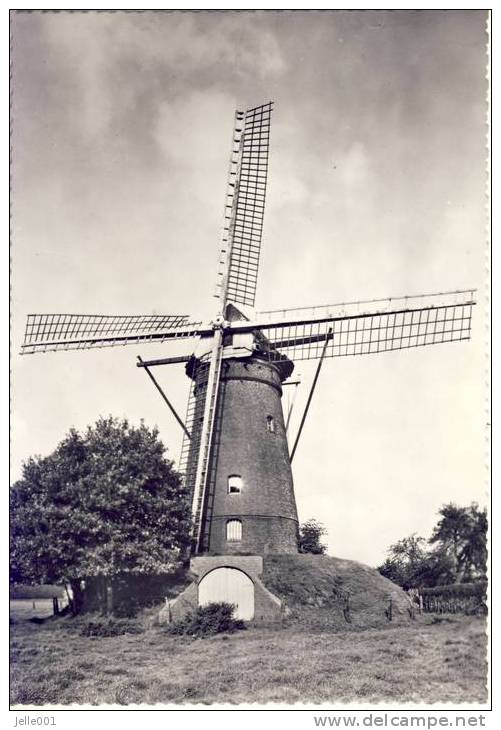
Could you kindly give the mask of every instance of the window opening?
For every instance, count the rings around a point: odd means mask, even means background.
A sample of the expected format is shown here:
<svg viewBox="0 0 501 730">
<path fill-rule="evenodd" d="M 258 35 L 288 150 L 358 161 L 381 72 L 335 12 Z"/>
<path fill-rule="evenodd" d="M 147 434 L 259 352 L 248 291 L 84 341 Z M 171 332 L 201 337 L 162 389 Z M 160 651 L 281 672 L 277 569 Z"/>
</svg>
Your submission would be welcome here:
<svg viewBox="0 0 501 730">
<path fill-rule="evenodd" d="M 241 493 L 243 485 L 242 479 L 240 475 L 230 475 L 228 478 L 228 494 L 237 494 Z"/>
<path fill-rule="evenodd" d="M 240 520 L 229 520 L 226 524 L 226 537 L 227 541 L 241 541 L 242 537 L 242 524 Z"/>
</svg>

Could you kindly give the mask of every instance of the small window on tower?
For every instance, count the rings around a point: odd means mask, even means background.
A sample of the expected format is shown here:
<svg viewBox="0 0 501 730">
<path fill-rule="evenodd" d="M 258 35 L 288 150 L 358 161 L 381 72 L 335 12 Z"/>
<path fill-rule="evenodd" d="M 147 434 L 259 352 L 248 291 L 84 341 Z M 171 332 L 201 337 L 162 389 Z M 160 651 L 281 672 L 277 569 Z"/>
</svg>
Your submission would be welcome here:
<svg viewBox="0 0 501 730">
<path fill-rule="evenodd" d="M 273 416 L 269 415 L 267 417 L 267 430 L 272 433 L 276 432 L 275 431 L 275 424 Z"/>
<path fill-rule="evenodd" d="M 228 478 L 228 494 L 238 494 L 242 492 L 243 482 L 241 476 L 237 475 L 230 475 Z"/>
<path fill-rule="evenodd" d="M 229 520 L 226 524 L 226 537 L 227 541 L 241 541 L 242 537 L 242 524 L 240 520 Z"/>
</svg>

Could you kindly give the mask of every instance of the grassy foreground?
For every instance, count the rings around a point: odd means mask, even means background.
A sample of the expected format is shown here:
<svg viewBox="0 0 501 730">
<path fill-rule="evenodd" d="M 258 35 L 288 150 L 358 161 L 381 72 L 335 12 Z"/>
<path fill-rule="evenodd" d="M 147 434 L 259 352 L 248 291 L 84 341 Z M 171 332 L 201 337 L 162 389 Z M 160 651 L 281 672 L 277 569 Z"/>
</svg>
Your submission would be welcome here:
<svg viewBox="0 0 501 730">
<path fill-rule="evenodd" d="M 383 628 L 341 632 L 307 631 L 294 626 L 275 628 L 250 628 L 232 635 L 221 635 L 206 639 L 168 636 L 156 625 L 141 634 L 102 638 L 80 636 L 77 620 L 65 618 L 38 625 L 22 620 L 11 626 L 11 704 L 71 704 L 239 703 L 352 702 L 480 702 L 486 701 L 486 647 L 485 620 L 475 617 L 453 616 L 436 618 L 428 615 L 403 624 L 389 624 Z"/>
</svg>

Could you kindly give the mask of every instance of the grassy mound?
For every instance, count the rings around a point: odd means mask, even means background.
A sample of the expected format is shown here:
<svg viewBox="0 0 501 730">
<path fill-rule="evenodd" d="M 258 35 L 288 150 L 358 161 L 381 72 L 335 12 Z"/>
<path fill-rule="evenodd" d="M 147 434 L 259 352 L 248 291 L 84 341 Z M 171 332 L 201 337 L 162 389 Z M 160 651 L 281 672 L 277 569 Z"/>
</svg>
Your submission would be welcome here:
<svg viewBox="0 0 501 730">
<path fill-rule="evenodd" d="M 357 562 L 321 555 L 298 554 L 294 555 L 268 555 L 264 557 L 264 569 L 261 578 L 267 588 L 284 601 L 290 612 L 291 621 L 302 623 L 308 628 L 348 628 L 357 629 L 382 626 L 390 621 L 399 622 L 411 620 L 410 602 L 404 591 L 398 586 L 384 577 L 375 569 Z"/>
</svg>

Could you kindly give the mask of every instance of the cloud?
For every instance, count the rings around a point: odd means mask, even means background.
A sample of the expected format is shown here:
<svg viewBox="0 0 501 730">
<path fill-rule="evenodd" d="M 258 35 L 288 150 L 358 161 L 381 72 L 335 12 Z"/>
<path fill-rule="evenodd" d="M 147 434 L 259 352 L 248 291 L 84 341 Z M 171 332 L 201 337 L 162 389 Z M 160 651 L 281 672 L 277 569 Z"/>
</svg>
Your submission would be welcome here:
<svg viewBox="0 0 501 730">
<path fill-rule="evenodd" d="M 338 166 L 341 179 L 343 186 L 347 188 L 358 188 L 364 186 L 370 182 L 371 178 L 371 171 L 369 158 L 367 150 L 363 144 L 357 141 L 351 144 L 346 153 L 340 161 Z"/>
<path fill-rule="evenodd" d="M 204 172 L 220 158 L 221 149 L 227 148 L 229 160 L 231 145 L 231 120 L 237 101 L 229 95 L 214 89 L 204 91 L 196 91 L 178 99 L 166 101 L 160 104 L 154 132 L 159 148 L 168 159 L 189 168 L 193 168 L 193 161 L 196 161 L 198 169 L 194 171 L 202 177 Z"/>
<path fill-rule="evenodd" d="M 270 163 L 272 174 L 269 182 L 270 192 L 276 195 L 276 202 L 282 212 L 282 207 L 304 205 L 312 194 L 312 190 L 308 183 L 308 158 L 309 150 L 302 130 L 295 120 L 285 120 L 282 113 L 277 121 L 273 122 L 271 142 L 272 157 Z M 290 150 L 297 150 L 297 154 L 290 154 Z"/>
<path fill-rule="evenodd" d="M 187 226 L 195 222 L 192 218 L 193 211 L 204 212 L 203 222 L 199 217 L 196 224 L 199 229 L 202 223 L 214 226 L 214 234 L 218 225 L 223 223 L 223 212 L 226 172 L 229 166 L 233 115 L 237 101 L 228 94 L 212 89 L 205 91 L 195 91 L 186 96 L 160 103 L 154 126 L 153 134 L 159 153 L 163 158 L 162 167 L 165 171 L 163 177 L 168 187 L 168 198 L 171 206 L 175 200 L 177 208 L 185 210 L 184 217 Z"/>
<path fill-rule="evenodd" d="M 127 13 L 117 14 L 90 13 L 85 15 L 63 13 L 44 16 L 42 27 L 48 46 L 51 50 L 51 61 L 69 74 L 79 88 L 72 99 L 74 123 L 85 136 L 95 139 L 106 133 L 115 134 L 118 125 L 149 97 L 172 100 L 184 95 L 186 87 L 204 89 L 208 74 L 219 77 L 222 88 L 245 78 L 275 78 L 285 71 L 286 65 L 277 40 L 271 30 L 262 27 L 258 15 L 245 22 L 237 14 L 149 13 L 139 16 Z"/>
</svg>

